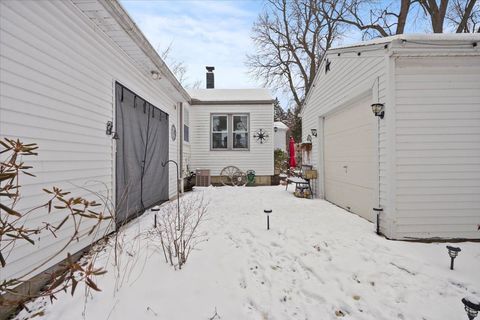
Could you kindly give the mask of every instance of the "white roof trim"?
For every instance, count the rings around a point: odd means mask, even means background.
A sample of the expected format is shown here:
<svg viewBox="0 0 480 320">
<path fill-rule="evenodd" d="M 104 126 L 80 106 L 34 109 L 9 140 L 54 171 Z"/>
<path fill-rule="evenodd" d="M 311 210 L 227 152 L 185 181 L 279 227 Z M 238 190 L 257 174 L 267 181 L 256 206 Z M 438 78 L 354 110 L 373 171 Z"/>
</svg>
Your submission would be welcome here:
<svg viewBox="0 0 480 320">
<path fill-rule="evenodd" d="M 155 50 L 135 23 L 130 17 L 126 11 L 117 0 L 98 0 L 107 11 L 131 38 L 135 43 L 152 62 L 157 67 L 159 71 L 187 101 L 192 100 L 190 96 Z"/>
<path fill-rule="evenodd" d="M 316 75 L 311 88 L 307 94 L 301 109 L 301 116 L 302 116 L 310 98 L 312 92 L 324 68 L 325 61 L 329 54 L 336 54 L 357 49 L 361 53 L 363 48 L 370 46 L 378 46 L 367 51 L 385 50 L 385 45 L 395 42 L 401 43 L 405 41 L 417 45 L 418 47 L 431 45 L 432 49 L 450 46 L 454 44 L 465 45 L 472 43 L 480 42 L 480 33 L 464 33 L 460 34 L 454 33 L 450 34 L 403 34 L 380 38 L 378 38 L 349 45 L 341 46 L 330 49 L 324 55 L 319 67 L 319 71 Z M 456 51 L 461 50 L 465 51 L 467 49 L 464 45 L 463 47 L 455 48 Z M 402 47 L 397 45 L 396 50 Z M 479 46 L 477 46 L 475 51 L 478 51 Z M 388 50 L 390 50 L 392 46 L 389 46 Z M 439 43 L 437 46 L 435 42 Z"/>
<path fill-rule="evenodd" d="M 390 43 L 396 40 L 402 41 L 413 42 L 424 42 L 447 41 L 457 41 L 461 42 L 476 41 L 480 41 L 480 33 L 469 33 L 471 34 L 464 33 L 460 34 L 454 33 L 448 34 L 444 33 L 442 34 L 405 34 L 390 36 L 389 37 L 377 38 L 367 41 L 360 42 L 348 45 L 340 46 L 333 48 L 328 51 L 333 52 L 343 49 L 362 47 L 381 44 L 385 44 Z"/>
</svg>

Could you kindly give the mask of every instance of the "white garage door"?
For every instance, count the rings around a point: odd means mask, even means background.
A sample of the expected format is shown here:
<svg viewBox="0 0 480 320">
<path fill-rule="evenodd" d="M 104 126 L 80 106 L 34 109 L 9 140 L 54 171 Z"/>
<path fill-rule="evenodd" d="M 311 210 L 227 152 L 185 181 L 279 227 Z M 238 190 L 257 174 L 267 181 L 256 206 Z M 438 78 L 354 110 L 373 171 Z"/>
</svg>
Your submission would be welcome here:
<svg viewBox="0 0 480 320">
<path fill-rule="evenodd" d="M 374 195 L 375 171 L 375 155 L 374 150 L 376 143 L 374 132 L 376 120 L 371 110 L 371 97 L 357 101 L 352 105 L 325 118 L 324 131 L 325 190 L 325 196 L 328 201 L 357 214 L 373 222 L 373 216 L 372 212 Z"/>
</svg>

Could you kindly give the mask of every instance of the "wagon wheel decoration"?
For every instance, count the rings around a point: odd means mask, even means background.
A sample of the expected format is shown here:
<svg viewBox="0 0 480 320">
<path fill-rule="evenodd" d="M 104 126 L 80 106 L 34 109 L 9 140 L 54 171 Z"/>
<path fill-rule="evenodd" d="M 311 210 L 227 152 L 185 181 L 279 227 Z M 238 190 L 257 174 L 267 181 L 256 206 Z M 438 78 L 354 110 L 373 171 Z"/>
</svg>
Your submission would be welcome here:
<svg viewBox="0 0 480 320">
<path fill-rule="evenodd" d="M 258 143 L 262 144 L 267 141 L 267 140 L 269 137 L 268 133 L 264 130 L 262 129 L 260 129 L 256 131 L 253 136 L 256 140 Z"/>
<path fill-rule="evenodd" d="M 221 170 L 220 177 L 221 181 L 223 185 L 238 186 L 245 185 L 246 181 L 246 176 L 244 172 L 243 172 L 238 168 L 234 166 L 227 166 Z"/>
<path fill-rule="evenodd" d="M 246 185 L 247 179 L 246 173 L 242 171 L 239 171 L 235 173 L 233 177 L 233 182 L 235 186 L 242 186 Z"/>
</svg>

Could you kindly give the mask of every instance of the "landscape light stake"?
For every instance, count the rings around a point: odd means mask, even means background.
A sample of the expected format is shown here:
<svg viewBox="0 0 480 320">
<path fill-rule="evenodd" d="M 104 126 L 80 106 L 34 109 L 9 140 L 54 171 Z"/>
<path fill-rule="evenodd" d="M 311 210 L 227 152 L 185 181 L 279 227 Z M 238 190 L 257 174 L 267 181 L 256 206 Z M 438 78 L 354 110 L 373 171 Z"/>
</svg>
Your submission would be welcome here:
<svg viewBox="0 0 480 320">
<path fill-rule="evenodd" d="M 480 303 L 475 303 L 467 298 L 463 298 L 462 301 L 462 302 L 464 305 L 465 310 L 468 316 L 469 320 L 474 320 L 480 310 Z"/>
<path fill-rule="evenodd" d="M 151 211 L 156 212 L 158 212 L 160 210 L 160 206 L 156 206 L 152 208 Z M 157 226 L 157 216 L 155 212 L 154 217 L 154 228 L 158 227 Z"/>
<path fill-rule="evenodd" d="M 270 229 L 269 216 L 272 212 L 272 210 L 270 209 L 266 209 L 265 208 L 264 213 L 266 213 L 267 217 L 267 230 L 269 230 Z"/>
<path fill-rule="evenodd" d="M 179 169 L 178 164 L 176 161 L 172 160 L 167 160 L 169 161 L 163 162 L 161 163 L 162 167 L 164 167 L 170 162 L 174 163 L 176 165 L 177 183 L 177 213 L 178 225 L 177 230 L 180 230 L 180 208 L 179 193 L 179 189 L 178 185 L 179 181 Z"/>
<path fill-rule="evenodd" d="M 456 258 L 458 254 L 461 250 L 459 247 L 447 246 L 446 247 L 448 250 L 449 255 L 451 259 L 450 270 L 453 270 L 454 268 L 454 259 Z"/>
</svg>

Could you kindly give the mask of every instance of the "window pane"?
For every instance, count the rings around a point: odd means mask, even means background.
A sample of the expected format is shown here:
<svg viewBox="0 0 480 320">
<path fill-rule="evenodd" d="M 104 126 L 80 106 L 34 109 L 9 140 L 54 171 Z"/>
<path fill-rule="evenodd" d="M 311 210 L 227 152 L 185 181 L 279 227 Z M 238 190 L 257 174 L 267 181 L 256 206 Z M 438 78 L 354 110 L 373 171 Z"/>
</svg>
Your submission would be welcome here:
<svg viewBox="0 0 480 320">
<path fill-rule="evenodd" d="M 212 133 L 212 149 L 227 149 L 228 145 L 228 141 L 227 143 L 228 137 L 228 133 Z"/>
<path fill-rule="evenodd" d="M 248 131 L 248 116 L 246 115 L 236 115 L 238 116 L 233 116 L 233 131 Z"/>
<path fill-rule="evenodd" d="M 233 148 L 237 148 L 246 149 L 248 148 L 248 133 L 234 133 L 233 136 Z"/>
<path fill-rule="evenodd" d="M 189 142 L 189 127 L 186 125 L 184 125 L 184 141 Z"/>
<path fill-rule="evenodd" d="M 212 131 L 216 132 L 227 131 L 227 116 L 212 116 Z"/>
</svg>

